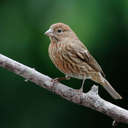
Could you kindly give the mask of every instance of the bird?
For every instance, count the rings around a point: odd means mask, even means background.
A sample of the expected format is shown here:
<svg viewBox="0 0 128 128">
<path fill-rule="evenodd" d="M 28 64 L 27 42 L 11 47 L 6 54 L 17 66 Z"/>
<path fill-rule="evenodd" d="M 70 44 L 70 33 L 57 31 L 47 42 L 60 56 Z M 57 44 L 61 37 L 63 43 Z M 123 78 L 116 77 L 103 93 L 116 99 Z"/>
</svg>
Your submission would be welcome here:
<svg viewBox="0 0 128 128">
<path fill-rule="evenodd" d="M 56 23 L 51 25 L 47 31 L 46 30 L 45 35 L 49 37 L 50 41 L 49 47 L 48 50 L 49 56 L 54 65 L 63 73 L 65 74 L 65 77 L 63 77 L 55 78 L 54 81 L 68 80 L 71 78 L 81 79 L 82 80 L 82 84 L 80 89 L 79 90 L 80 92 L 84 92 L 83 91 L 84 84 L 86 79 L 90 79 L 95 82 L 103 86 L 106 91 L 115 99 L 122 99 L 122 96 L 112 87 L 110 83 L 106 80 L 105 75 L 102 69 L 96 60 L 90 53 L 87 48 L 80 40 L 77 36 L 75 32 L 67 25 L 63 23 L 59 22 L 61 23 Z"/>
</svg>

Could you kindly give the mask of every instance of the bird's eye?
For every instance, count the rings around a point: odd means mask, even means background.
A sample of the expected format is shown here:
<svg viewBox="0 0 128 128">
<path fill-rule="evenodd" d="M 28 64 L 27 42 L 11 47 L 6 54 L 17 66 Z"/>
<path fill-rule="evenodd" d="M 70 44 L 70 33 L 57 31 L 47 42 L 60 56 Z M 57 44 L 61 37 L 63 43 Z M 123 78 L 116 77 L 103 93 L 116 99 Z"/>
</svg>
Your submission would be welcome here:
<svg viewBox="0 0 128 128">
<path fill-rule="evenodd" d="M 60 29 L 58 29 L 57 32 L 60 33 L 63 31 Z"/>
</svg>

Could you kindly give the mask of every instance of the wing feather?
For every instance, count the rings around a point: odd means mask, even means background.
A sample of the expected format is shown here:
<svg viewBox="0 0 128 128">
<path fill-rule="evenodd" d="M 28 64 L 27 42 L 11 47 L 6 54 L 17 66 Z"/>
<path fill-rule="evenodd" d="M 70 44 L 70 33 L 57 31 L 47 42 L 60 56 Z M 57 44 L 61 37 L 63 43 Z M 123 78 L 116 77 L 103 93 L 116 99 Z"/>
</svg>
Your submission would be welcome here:
<svg viewBox="0 0 128 128">
<path fill-rule="evenodd" d="M 82 44 L 79 40 L 79 44 L 77 39 L 77 43 L 73 42 L 75 43 L 71 43 L 70 47 L 69 47 L 72 54 L 76 54 L 74 55 L 78 57 L 77 58 L 81 60 L 83 62 L 87 63 L 94 71 L 99 72 L 105 77 L 105 75 L 102 69 L 98 63 L 93 56 L 89 53 L 88 49 L 83 45 L 85 44 Z"/>
</svg>

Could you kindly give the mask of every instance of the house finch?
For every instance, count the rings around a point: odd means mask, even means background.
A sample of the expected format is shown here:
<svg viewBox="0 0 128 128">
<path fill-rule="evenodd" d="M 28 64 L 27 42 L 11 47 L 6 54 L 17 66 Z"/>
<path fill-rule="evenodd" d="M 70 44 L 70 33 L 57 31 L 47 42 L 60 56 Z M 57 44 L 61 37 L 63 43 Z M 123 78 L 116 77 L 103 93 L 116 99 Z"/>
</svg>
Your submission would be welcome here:
<svg viewBox="0 0 128 128">
<path fill-rule="evenodd" d="M 63 77 L 55 79 L 57 81 L 61 80 L 68 79 L 71 77 L 72 77 L 83 80 L 82 85 L 80 89 L 80 91 L 84 91 L 83 90 L 84 83 L 86 79 L 90 79 L 102 85 L 111 96 L 115 99 L 122 99 L 122 98 L 115 90 L 106 79 L 105 80 L 104 74 L 100 66 L 94 58 L 89 52 L 85 45 L 81 42 L 77 36 L 68 25 L 62 23 L 58 23 L 50 26 L 49 30 L 44 33 L 49 37 L 51 42 L 49 46 L 49 54 L 50 58 L 54 64 L 59 70 L 65 74 L 65 77 Z"/>
</svg>

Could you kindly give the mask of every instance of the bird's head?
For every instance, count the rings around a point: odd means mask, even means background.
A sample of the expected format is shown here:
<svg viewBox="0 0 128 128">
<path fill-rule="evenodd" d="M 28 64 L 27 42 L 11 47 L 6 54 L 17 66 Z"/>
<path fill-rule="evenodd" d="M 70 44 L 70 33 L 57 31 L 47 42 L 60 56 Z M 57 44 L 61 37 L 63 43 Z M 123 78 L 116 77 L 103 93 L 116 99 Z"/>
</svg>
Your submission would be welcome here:
<svg viewBox="0 0 128 128">
<path fill-rule="evenodd" d="M 45 32 L 45 36 L 46 34 L 50 39 L 56 41 L 54 42 L 58 42 L 59 40 L 59 42 L 62 41 L 66 39 L 73 38 L 77 38 L 77 37 L 70 27 L 67 25 L 63 23 L 58 23 L 51 25 L 49 29 Z"/>
</svg>

